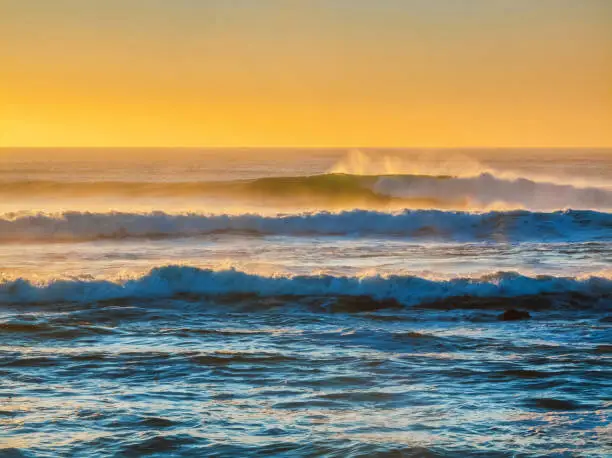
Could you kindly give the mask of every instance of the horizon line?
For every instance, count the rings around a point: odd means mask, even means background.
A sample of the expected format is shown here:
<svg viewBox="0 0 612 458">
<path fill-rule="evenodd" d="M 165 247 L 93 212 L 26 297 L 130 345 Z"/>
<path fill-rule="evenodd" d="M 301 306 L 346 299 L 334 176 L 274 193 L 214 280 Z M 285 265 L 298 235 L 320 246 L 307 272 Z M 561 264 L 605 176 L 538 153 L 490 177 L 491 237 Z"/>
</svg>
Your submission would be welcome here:
<svg viewBox="0 0 612 458">
<path fill-rule="evenodd" d="M 593 145 L 543 146 L 482 145 L 456 146 L 400 146 L 378 145 L 327 145 L 311 146 L 289 145 L 241 145 L 237 146 L 227 145 L 196 145 L 192 146 L 178 145 L 133 145 L 129 146 L 123 145 L 47 145 L 43 146 L 39 145 L 34 146 L 26 145 L 0 145 L 0 150 L 5 149 L 48 149 L 52 148 L 65 149 L 103 149 L 107 148 L 118 149 L 373 149 L 377 148 L 382 149 L 571 149 L 575 148 L 588 149 L 612 149 L 612 145 L 591 146 Z"/>
</svg>

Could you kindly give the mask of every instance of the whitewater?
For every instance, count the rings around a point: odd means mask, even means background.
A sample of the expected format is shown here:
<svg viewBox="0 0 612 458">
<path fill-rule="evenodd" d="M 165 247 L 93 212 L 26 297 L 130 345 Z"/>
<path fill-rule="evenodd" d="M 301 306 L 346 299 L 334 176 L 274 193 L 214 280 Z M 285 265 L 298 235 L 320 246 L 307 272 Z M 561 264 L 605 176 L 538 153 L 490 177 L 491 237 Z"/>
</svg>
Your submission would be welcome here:
<svg viewBox="0 0 612 458">
<path fill-rule="evenodd" d="M 168 266 L 154 269 L 144 276 L 120 282 L 100 281 L 58 280 L 44 284 L 36 284 L 22 280 L 8 281 L 0 285 L 0 304 L 74 302 L 87 303 L 120 299 L 171 298 L 187 294 L 205 296 L 228 296 L 246 294 L 275 297 L 293 296 L 297 297 L 320 296 L 324 297 L 347 296 L 366 296 L 376 300 L 393 299 L 404 306 L 429 304 L 446 299 L 460 297 L 493 298 L 530 296 L 544 294 L 557 294 L 564 295 L 575 293 L 603 304 L 612 297 L 612 279 L 599 277 L 571 278 L 545 276 L 531 277 L 502 272 L 478 278 L 455 278 L 450 280 L 438 281 L 411 276 L 334 277 L 329 275 L 307 276 L 278 276 L 268 277 L 248 274 L 233 270 L 214 271 L 181 266 Z"/>
<path fill-rule="evenodd" d="M 0 241 L 25 241 L 86 240 L 106 238 L 149 237 L 191 237 L 219 233 L 239 233 L 267 235 L 338 235 L 389 236 L 423 239 L 473 240 L 502 239 L 507 241 L 546 240 L 567 241 L 608 240 L 612 238 L 612 214 L 592 211 L 561 211 L 548 213 L 521 211 L 474 213 L 464 212 L 445 212 L 437 210 L 407 210 L 399 212 L 383 212 L 354 210 L 337 213 L 323 212 L 292 215 L 263 216 L 255 214 L 229 215 L 171 214 L 162 212 L 144 213 L 93 213 L 71 212 L 59 214 L 9 214 L 0 219 Z"/>
<path fill-rule="evenodd" d="M 612 384 L 612 150 L 500 149 L 424 150 L 376 149 L 153 149 L 0 149 L 0 456 L 132 456 L 155 453 L 176 456 L 576 456 L 607 456 L 612 445 L 610 432 Z"/>
</svg>

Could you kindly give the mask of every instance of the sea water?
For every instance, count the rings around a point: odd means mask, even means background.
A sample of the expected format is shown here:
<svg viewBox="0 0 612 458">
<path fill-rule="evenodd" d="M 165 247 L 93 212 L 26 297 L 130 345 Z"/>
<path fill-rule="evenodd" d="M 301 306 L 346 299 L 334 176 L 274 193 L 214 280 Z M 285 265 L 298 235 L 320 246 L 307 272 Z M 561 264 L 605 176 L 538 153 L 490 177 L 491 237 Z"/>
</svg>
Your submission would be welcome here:
<svg viewBox="0 0 612 458">
<path fill-rule="evenodd" d="M 458 456 L 608 456 L 612 448 L 612 150 L 142 149 L 0 149 L 0 456 Z M 507 322 L 499 317 L 512 308 L 530 314 L 528 319 Z"/>
</svg>

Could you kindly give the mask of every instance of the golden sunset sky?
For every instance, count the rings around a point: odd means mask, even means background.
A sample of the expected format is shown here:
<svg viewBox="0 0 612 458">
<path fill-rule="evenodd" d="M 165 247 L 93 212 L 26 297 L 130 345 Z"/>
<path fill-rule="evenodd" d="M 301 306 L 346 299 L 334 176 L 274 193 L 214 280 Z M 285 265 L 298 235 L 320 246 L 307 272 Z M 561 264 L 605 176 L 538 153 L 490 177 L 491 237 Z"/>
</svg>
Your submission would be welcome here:
<svg viewBox="0 0 612 458">
<path fill-rule="evenodd" d="M 0 146 L 544 146 L 612 146 L 612 0 L 0 0 Z"/>
</svg>

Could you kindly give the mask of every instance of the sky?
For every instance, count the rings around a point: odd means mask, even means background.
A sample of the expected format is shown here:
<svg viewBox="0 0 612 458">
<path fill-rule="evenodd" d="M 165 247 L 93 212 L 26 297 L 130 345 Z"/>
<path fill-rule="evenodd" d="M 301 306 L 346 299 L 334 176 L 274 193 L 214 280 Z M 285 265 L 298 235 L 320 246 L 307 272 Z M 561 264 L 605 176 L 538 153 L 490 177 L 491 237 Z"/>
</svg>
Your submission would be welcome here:
<svg viewBox="0 0 612 458">
<path fill-rule="evenodd" d="M 521 147 L 612 146 L 612 0 L 0 0 L 0 146 L 369 146 L 424 147 L 508 146 Z"/>
</svg>

